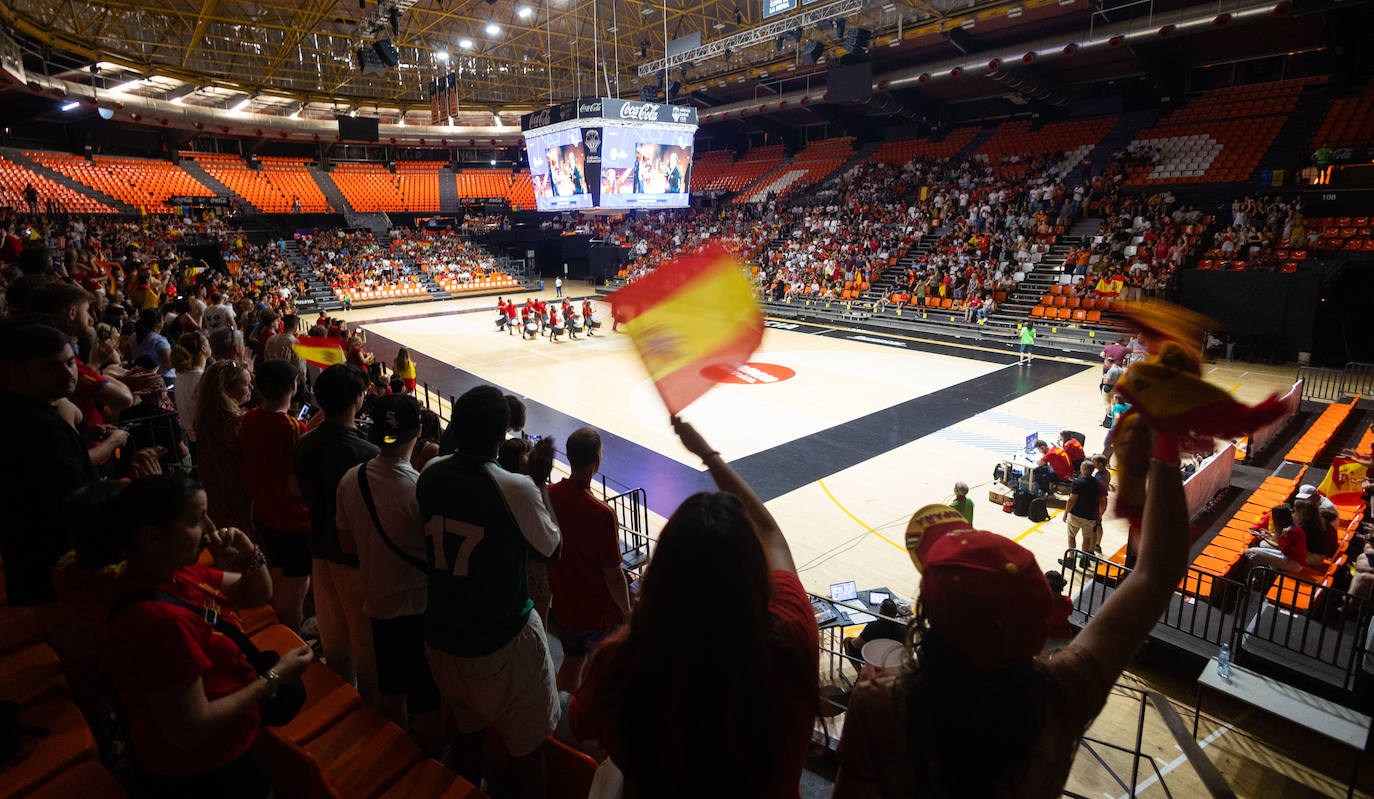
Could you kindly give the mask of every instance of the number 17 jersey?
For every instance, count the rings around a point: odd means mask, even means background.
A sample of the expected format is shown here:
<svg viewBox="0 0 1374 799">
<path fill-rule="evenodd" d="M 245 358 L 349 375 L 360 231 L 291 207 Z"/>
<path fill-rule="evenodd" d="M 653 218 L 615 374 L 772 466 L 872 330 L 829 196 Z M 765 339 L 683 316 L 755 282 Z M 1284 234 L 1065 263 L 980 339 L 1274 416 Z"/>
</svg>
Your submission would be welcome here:
<svg viewBox="0 0 1374 799">
<path fill-rule="evenodd" d="M 528 476 L 506 472 L 494 460 L 457 454 L 432 462 L 420 475 L 415 493 L 425 523 L 427 556 L 430 567 L 426 621 L 426 642 L 434 648 L 461 657 L 477 658 L 493 653 L 515 637 L 524 626 L 532 606 L 527 588 L 525 563 L 531 551 L 539 558 L 550 559 L 558 550 L 562 539 L 545 490 L 536 486 Z"/>
</svg>

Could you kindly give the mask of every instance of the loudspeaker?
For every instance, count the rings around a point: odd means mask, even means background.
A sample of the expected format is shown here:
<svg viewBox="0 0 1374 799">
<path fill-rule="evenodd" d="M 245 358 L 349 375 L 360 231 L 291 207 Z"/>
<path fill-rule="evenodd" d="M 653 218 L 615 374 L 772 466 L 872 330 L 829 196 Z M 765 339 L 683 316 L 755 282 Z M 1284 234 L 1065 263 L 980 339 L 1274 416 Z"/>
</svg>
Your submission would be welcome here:
<svg viewBox="0 0 1374 799">
<path fill-rule="evenodd" d="M 644 85 L 639 88 L 639 95 L 642 102 L 653 102 L 657 101 L 658 92 L 655 86 Z"/>
<path fill-rule="evenodd" d="M 389 67 L 396 68 L 399 64 L 399 54 L 397 50 L 390 40 L 379 40 L 373 43 L 373 48 L 382 63 Z"/>
<path fill-rule="evenodd" d="M 804 64 L 812 64 L 818 61 L 824 53 L 824 44 L 820 41 L 812 41 L 803 47 L 801 51 L 801 62 Z"/>
<path fill-rule="evenodd" d="M 845 50 L 852 51 L 863 49 L 868 47 L 871 37 L 871 31 L 864 28 L 850 28 L 845 32 L 844 39 Z"/>
</svg>

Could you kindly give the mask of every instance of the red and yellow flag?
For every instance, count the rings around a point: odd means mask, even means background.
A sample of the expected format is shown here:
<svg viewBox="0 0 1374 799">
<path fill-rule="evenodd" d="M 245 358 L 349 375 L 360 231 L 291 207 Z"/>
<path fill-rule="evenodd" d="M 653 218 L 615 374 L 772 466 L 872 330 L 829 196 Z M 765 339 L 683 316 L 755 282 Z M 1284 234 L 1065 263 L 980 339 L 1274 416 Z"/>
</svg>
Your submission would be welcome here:
<svg viewBox="0 0 1374 799">
<path fill-rule="evenodd" d="M 649 273 L 646 277 L 610 295 L 614 317 L 623 323 L 670 413 L 676 415 L 711 388 L 719 375 L 727 375 L 749 359 L 762 340 L 763 318 L 750 285 L 738 262 L 717 244 L 682 257 Z"/>
<path fill-rule="evenodd" d="M 1095 287 L 1095 292 L 1098 296 L 1109 297 L 1115 297 L 1119 295 L 1124 287 L 1124 278 L 1118 274 L 1109 277 L 1105 276 L 1099 280 Z"/>
<path fill-rule="evenodd" d="M 1362 499 L 1362 483 L 1366 478 L 1368 471 L 1364 464 L 1344 456 L 1336 456 L 1325 478 L 1318 488 L 1319 492 L 1338 505 L 1358 505 Z"/>
<path fill-rule="evenodd" d="M 345 362 L 345 355 L 342 342 L 337 339 L 326 337 L 299 337 L 294 349 L 298 356 L 309 363 L 323 368 L 328 366 Z"/>
</svg>

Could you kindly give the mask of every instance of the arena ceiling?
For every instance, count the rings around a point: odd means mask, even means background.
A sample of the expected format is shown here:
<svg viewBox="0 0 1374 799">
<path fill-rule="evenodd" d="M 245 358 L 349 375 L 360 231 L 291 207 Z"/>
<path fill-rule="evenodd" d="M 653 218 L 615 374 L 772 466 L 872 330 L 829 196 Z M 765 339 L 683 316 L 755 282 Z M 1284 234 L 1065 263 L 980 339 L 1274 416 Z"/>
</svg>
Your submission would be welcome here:
<svg viewBox="0 0 1374 799">
<path fill-rule="evenodd" d="M 706 43 L 761 24 L 761 0 L 382 0 L 269 0 L 265 2 L 217 0 L 0 0 L 0 15 L 30 56 L 46 73 L 97 84 L 98 88 L 198 105 L 285 116 L 328 117 L 343 110 L 394 122 L 408 112 L 410 124 L 426 122 L 429 108 L 422 87 L 434 75 L 455 71 L 459 76 L 460 123 L 491 120 L 493 112 L 516 114 L 579 95 L 636 95 L 640 85 L 662 80 L 637 76 L 640 63 L 664 56 L 665 41 L 698 33 Z M 1076 12 L 1085 26 L 1088 16 L 1086 0 L 871 0 L 846 21 L 873 31 L 872 51 L 891 58 L 923 38 L 975 24 L 1013 28 Z M 669 74 L 685 96 L 694 90 L 732 88 L 778 76 L 801 65 L 800 50 L 821 32 L 799 30 L 794 38 L 770 39 Z M 355 52 L 382 37 L 397 45 L 400 65 L 377 77 L 361 74 Z M 833 40 L 828 51 L 832 60 L 845 52 Z M 822 0 L 801 6 L 796 13 L 824 5 Z M 390 9 L 395 8 L 398 25 L 392 34 Z"/>
</svg>

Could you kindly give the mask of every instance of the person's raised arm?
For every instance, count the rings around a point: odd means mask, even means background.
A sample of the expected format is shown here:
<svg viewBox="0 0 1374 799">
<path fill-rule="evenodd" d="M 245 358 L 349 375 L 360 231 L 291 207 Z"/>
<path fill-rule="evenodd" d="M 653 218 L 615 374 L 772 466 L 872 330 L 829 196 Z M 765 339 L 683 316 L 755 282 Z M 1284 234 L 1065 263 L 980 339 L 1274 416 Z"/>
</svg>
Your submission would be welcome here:
<svg viewBox="0 0 1374 799">
<path fill-rule="evenodd" d="M 770 571 L 781 570 L 796 573 L 796 568 L 787 542 L 773 517 L 751 488 L 723 459 L 690 424 L 675 416 L 671 420 L 674 430 L 687 450 L 702 459 L 720 491 L 731 494 L 741 501 L 764 550 Z"/>
<path fill-rule="evenodd" d="M 1155 443 L 1156 456 L 1151 459 L 1136 568 L 1116 589 L 1071 645 L 1083 649 L 1102 666 L 1104 676 L 1110 683 L 1123 670 L 1167 606 L 1171 595 L 1186 571 L 1189 540 L 1188 518 L 1176 443 L 1170 438 Z"/>
</svg>

